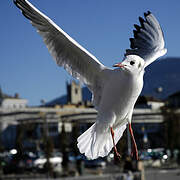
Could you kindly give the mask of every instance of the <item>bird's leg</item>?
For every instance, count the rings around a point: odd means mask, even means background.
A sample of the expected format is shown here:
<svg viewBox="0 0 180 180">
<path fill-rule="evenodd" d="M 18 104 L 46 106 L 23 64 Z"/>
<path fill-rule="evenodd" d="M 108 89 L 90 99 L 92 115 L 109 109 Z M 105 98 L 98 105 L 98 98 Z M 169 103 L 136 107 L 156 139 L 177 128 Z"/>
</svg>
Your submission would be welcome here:
<svg viewBox="0 0 180 180">
<path fill-rule="evenodd" d="M 118 152 L 115 144 L 114 136 L 114 132 L 112 127 L 110 127 L 112 137 L 114 149 L 114 154 L 116 154 L 116 155 L 120 160 L 121 156 Z"/>
<path fill-rule="evenodd" d="M 140 159 L 138 157 L 138 151 L 136 143 L 133 132 L 131 125 L 131 123 L 129 123 L 129 130 L 132 138 L 133 144 L 133 149 L 131 154 L 133 155 L 135 151 L 136 159 L 136 160 Z"/>
</svg>

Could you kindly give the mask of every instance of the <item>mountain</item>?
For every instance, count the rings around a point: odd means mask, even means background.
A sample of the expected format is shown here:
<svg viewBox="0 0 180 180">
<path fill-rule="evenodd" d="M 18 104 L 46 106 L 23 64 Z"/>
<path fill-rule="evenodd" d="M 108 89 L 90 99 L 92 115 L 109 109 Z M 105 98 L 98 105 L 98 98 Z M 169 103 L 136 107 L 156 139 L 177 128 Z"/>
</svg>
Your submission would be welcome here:
<svg viewBox="0 0 180 180">
<path fill-rule="evenodd" d="M 158 60 L 151 64 L 145 71 L 146 71 L 144 77 L 144 87 L 142 91 L 141 95 L 152 96 L 160 99 L 164 99 L 171 95 L 172 94 L 177 92 L 180 91 L 180 58 L 176 58 L 170 57 L 168 58 L 166 58 Z M 158 89 L 162 92 L 158 92 L 157 90 Z"/>
<path fill-rule="evenodd" d="M 160 59 L 156 61 L 150 65 L 145 69 L 144 82 L 144 86 L 141 95 L 144 96 L 152 96 L 155 98 L 161 99 L 165 99 L 172 94 L 177 92 L 180 91 L 180 58 L 168 57 L 169 58 Z M 67 102 L 67 95 L 64 95 L 60 97 L 51 101 L 46 104 L 48 106 L 52 106 L 56 104 L 66 104 Z M 91 93 L 88 89 L 87 87 L 83 87 L 82 90 L 83 97 L 83 101 L 90 101 L 91 99 Z"/>
</svg>

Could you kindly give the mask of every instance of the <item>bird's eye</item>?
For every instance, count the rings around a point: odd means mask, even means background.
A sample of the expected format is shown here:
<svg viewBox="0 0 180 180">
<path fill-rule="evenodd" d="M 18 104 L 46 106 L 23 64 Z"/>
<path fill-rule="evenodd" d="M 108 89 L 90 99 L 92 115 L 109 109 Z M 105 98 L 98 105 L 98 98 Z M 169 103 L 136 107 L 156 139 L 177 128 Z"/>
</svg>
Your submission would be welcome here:
<svg viewBox="0 0 180 180">
<path fill-rule="evenodd" d="M 136 63 L 134 61 L 130 61 L 130 65 L 134 65 Z"/>
</svg>

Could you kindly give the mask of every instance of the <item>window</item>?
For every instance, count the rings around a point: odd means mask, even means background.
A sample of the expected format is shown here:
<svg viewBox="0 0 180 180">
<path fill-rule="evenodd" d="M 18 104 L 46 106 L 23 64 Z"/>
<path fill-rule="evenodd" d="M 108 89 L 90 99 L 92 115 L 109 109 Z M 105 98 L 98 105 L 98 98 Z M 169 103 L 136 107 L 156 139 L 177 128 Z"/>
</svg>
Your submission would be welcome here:
<svg viewBox="0 0 180 180">
<path fill-rule="evenodd" d="M 79 89 L 75 88 L 75 94 L 78 94 L 78 90 Z"/>
</svg>

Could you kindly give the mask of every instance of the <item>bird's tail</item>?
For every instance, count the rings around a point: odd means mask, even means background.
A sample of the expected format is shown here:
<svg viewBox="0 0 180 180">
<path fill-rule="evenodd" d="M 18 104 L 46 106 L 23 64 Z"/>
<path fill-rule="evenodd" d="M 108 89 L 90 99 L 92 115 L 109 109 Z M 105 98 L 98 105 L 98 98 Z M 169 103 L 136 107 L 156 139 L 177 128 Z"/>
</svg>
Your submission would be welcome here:
<svg viewBox="0 0 180 180">
<path fill-rule="evenodd" d="M 89 158 L 90 159 L 95 159 L 99 157 L 102 157 L 107 156 L 113 147 L 113 142 L 110 130 L 110 127 L 109 130 L 107 132 L 103 132 L 99 133 L 99 131 L 96 127 L 96 123 L 93 124 L 93 125 L 80 136 L 79 136 L 77 140 L 78 142 L 77 146 L 78 146 L 80 153 L 85 154 L 85 156 Z M 126 128 L 126 124 L 125 124 L 114 129 L 114 136 L 115 144 L 117 144 L 117 143 L 122 136 L 124 131 Z"/>
</svg>

